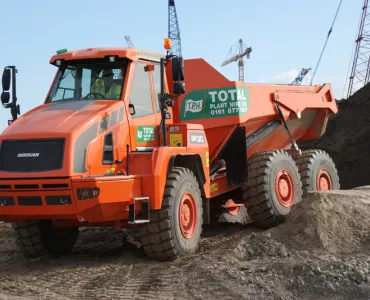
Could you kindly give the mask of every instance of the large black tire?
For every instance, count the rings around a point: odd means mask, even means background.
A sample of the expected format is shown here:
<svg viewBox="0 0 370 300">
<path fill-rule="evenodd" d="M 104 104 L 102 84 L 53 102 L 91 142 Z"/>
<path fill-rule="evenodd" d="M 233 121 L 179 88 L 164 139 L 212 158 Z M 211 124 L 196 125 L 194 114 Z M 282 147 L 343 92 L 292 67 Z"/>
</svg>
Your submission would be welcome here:
<svg viewBox="0 0 370 300">
<path fill-rule="evenodd" d="M 68 228 L 53 228 L 51 221 L 43 221 L 34 220 L 22 222 L 13 223 L 11 224 L 16 236 L 18 245 L 25 255 L 31 257 L 35 257 L 47 254 L 54 255 L 60 255 L 65 254 L 71 251 L 77 240 L 79 232 L 78 227 Z"/>
<path fill-rule="evenodd" d="M 302 197 L 302 185 L 298 168 L 294 160 L 286 151 L 278 150 L 272 151 L 265 151 L 257 153 L 250 158 L 249 163 L 249 176 L 250 182 L 243 187 L 243 199 L 249 215 L 253 223 L 259 227 L 265 229 L 275 226 L 284 221 L 286 216 L 290 213 L 291 206 L 301 201 Z M 282 188 L 280 193 L 277 187 Z M 276 182 L 280 182 L 279 186 Z"/>
<path fill-rule="evenodd" d="M 220 217 L 219 215 L 218 221 L 221 223 L 238 223 L 244 225 L 248 223 L 248 217 L 247 210 L 244 204 L 240 208 L 240 209 L 236 214 L 230 213 L 227 209 L 223 208 L 221 210 Z"/>
<path fill-rule="evenodd" d="M 195 253 L 198 247 L 202 230 L 203 221 L 202 200 L 199 184 L 195 176 L 189 169 L 178 167 L 174 167 L 167 178 L 161 210 L 154 210 L 150 212 L 150 223 L 143 225 L 140 229 L 140 236 L 142 245 L 147 256 L 163 261 L 170 260 Z M 190 215 L 190 220 L 189 224 L 194 224 L 194 229 L 187 239 L 183 234 L 180 227 L 180 216 L 179 216 L 182 199 L 188 204 L 192 203 L 196 213 Z M 187 196 L 190 200 L 184 200 Z"/>
<path fill-rule="evenodd" d="M 302 155 L 296 158 L 296 163 L 299 169 L 301 177 L 303 189 L 303 196 L 306 197 L 310 191 L 316 191 L 325 190 L 325 185 L 327 185 L 327 189 L 332 190 L 340 190 L 340 182 L 338 172 L 334 163 L 329 154 L 322 150 L 315 149 L 313 150 L 307 150 L 302 152 Z M 321 184 L 319 183 L 320 181 L 321 178 Z"/>
</svg>

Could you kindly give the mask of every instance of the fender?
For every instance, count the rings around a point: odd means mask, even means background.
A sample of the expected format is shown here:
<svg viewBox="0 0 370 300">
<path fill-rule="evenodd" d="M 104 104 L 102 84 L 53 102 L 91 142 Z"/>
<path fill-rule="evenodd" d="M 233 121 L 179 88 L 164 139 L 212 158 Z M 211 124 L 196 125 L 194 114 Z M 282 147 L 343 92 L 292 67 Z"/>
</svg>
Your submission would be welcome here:
<svg viewBox="0 0 370 300">
<path fill-rule="evenodd" d="M 202 196 L 206 196 L 205 190 L 204 186 L 207 180 L 205 175 L 201 157 L 199 154 L 186 154 L 184 155 L 179 154 L 175 155 L 172 155 L 169 161 L 167 169 L 167 175 L 171 172 L 173 167 L 182 167 L 190 169 L 193 172 L 197 179 L 201 188 Z"/>
</svg>

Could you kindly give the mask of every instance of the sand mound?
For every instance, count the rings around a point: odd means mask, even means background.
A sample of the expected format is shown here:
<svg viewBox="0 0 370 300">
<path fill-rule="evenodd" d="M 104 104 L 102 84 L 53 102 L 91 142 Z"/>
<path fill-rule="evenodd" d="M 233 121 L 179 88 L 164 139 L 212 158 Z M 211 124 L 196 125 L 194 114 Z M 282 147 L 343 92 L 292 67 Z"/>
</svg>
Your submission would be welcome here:
<svg viewBox="0 0 370 300">
<path fill-rule="evenodd" d="M 369 252 L 370 248 L 370 187 L 362 187 L 355 190 L 333 191 L 318 193 L 313 193 L 298 204 L 293 206 L 290 214 L 284 223 L 277 227 L 261 233 L 254 233 L 241 240 L 238 245 L 234 250 L 234 254 L 236 258 L 246 260 L 253 260 L 265 257 L 278 257 L 283 258 L 291 255 L 292 251 L 301 251 L 322 250 L 327 253 L 334 254 L 365 252 Z"/>
<path fill-rule="evenodd" d="M 338 101 L 339 112 L 329 120 L 327 129 L 325 133 L 320 139 L 311 141 L 299 142 L 299 146 L 303 149 L 320 149 L 324 150 L 330 154 L 337 166 L 341 183 L 342 189 L 350 189 L 357 186 L 370 184 L 370 168 L 365 166 L 370 166 L 370 157 L 368 153 L 370 142 L 370 83 L 347 100 Z"/>
<path fill-rule="evenodd" d="M 300 203 L 292 207 L 291 213 L 284 224 L 271 230 L 271 235 L 276 239 L 299 250 L 318 249 L 326 250 L 331 253 L 347 253 L 365 250 L 370 240 L 370 190 L 363 187 L 363 189 L 344 191 L 333 191 L 322 193 L 314 193 Z"/>
</svg>

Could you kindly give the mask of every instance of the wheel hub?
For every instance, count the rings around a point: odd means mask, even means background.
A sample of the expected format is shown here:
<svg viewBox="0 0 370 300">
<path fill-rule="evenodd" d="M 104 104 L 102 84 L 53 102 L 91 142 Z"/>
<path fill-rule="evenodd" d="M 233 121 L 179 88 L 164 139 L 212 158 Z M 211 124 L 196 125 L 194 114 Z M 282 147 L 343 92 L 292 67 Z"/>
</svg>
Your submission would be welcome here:
<svg viewBox="0 0 370 300">
<path fill-rule="evenodd" d="M 180 202 L 179 209 L 179 220 L 180 230 L 182 234 L 185 238 L 190 239 L 194 234 L 196 226 L 196 208 L 195 201 L 193 197 L 190 193 L 185 193 L 182 198 Z"/>
<path fill-rule="evenodd" d="M 236 204 L 232 199 L 229 199 L 225 204 L 224 206 L 229 214 L 235 216 L 239 213 L 240 209 L 240 205 Z"/>
<path fill-rule="evenodd" d="M 332 190 L 333 188 L 333 186 L 330 174 L 329 173 L 326 169 L 320 169 L 317 175 L 316 183 L 317 185 L 317 190 L 319 191 Z"/>
<path fill-rule="evenodd" d="M 275 183 L 275 190 L 279 203 L 284 207 L 289 207 L 293 204 L 295 192 L 294 194 L 294 185 L 293 180 L 290 174 L 287 170 L 283 169 L 284 170 L 280 170 L 276 176 Z"/>
</svg>

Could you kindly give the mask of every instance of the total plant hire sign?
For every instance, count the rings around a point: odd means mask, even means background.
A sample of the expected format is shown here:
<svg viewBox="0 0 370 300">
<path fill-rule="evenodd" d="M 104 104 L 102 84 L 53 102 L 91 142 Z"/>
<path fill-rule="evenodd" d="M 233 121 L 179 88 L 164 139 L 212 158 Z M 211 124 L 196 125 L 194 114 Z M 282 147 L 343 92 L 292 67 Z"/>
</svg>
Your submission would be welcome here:
<svg viewBox="0 0 370 300">
<path fill-rule="evenodd" d="M 241 116 L 248 112 L 250 95 L 248 87 L 243 87 L 233 86 L 229 87 L 197 90 L 191 92 L 187 95 L 182 103 L 180 114 L 181 120 L 190 120 L 206 118 L 214 118 L 226 116 Z"/>
</svg>

